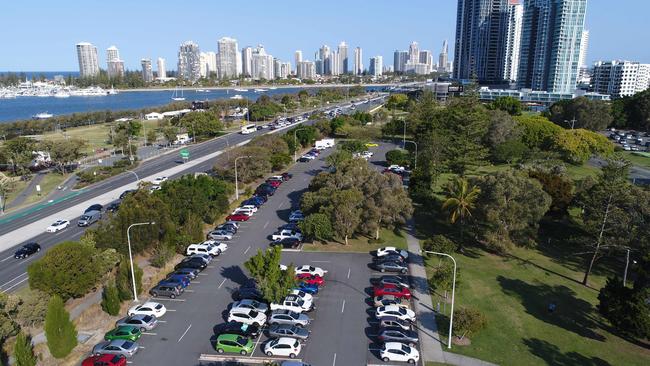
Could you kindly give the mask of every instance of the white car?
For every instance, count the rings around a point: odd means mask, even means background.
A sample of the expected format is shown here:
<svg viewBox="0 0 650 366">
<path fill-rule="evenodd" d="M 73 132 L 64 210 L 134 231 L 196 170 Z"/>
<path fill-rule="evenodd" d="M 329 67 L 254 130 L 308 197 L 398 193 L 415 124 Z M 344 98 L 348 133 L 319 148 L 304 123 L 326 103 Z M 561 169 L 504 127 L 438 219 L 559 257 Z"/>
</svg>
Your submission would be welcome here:
<svg viewBox="0 0 650 366">
<path fill-rule="evenodd" d="M 250 210 L 254 213 L 256 213 L 258 210 L 258 208 L 253 205 L 244 205 L 239 208 L 239 209 L 246 210 Z"/>
<path fill-rule="evenodd" d="M 68 220 L 58 220 L 46 228 L 46 232 L 54 233 L 55 232 L 62 230 L 66 228 L 71 224 Z"/>
<path fill-rule="evenodd" d="M 281 231 L 274 233 L 271 237 L 273 241 L 279 241 L 283 239 L 290 238 L 294 238 L 302 241 L 303 238 L 301 233 L 294 231 L 286 229 L 281 230 Z"/>
<path fill-rule="evenodd" d="M 296 267 L 295 270 L 295 274 L 298 275 L 307 273 L 313 275 L 319 276 L 320 277 L 324 277 L 325 273 L 327 273 L 327 270 L 323 270 L 322 268 L 310 266 L 311 265 L 301 265 L 303 266 Z"/>
<path fill-rule="evenodd" d="M 229 246 L 225 243 L 216 241 L 217 240 L 207 240 L 200 244 L 207 244 L 211 245 L 223 253 L 223 252 L 227 251 L 228 247 Z"/>
<path fill-rule="evenodd" d="M 369 151 L 365 151 L 360 154 L 364 157 L 367 157 L 368 158 L 373 156 L 374 154 L 373 152 Z"/>
<path fill-rule="evenodd" d="M 294 338 L 286 337 L 282 337 L 273 339 L 267 343 L 264 347 L 264 352 L 268 357 L 275 356 L 282 356 L 291 358 L 295 358 L 299 354 L 301 350 L 301 345 L 300 341 Z"/>
<path fill-rule="evenodd" d="M 376 308 L 375 315 L 378 320 L 385 317 L 395 317 L 401 320 L 407 320 L 413 323 L 416 319 L 415 313 L 411 310 L 401 306 L 397 305 L 387 305 L 385 306 L 381 306 Z"/>
<path fill-rule="evenodd" d="M 419 353 L 416 348 L 411 347 L 399 342 L 387 342 L 381 346 L 380 351 L 380 358 L 385 362 L 407 362 L 413 364 L 417 363 L 419 360 Z"/>
<path fill-rule="evenodd" d="M 259 302 L 255 300 L 249 299 L 242 299 L 244 300 L 237 301 L 233 303 L 232 302 L 231 310 L 234 309 L 240 308 L 245 309 L 250 309 L 255 310 L 259 312 L 266 313 L 267 310 L 268 312 L 268 305 L 264 303 Z"/>
<path fill-rule="evenodd" d="M 307 312 L 311 311 L 313 308 L 313 303 L 310 301 L 304 301 L 301 297 L 294 295 L 287 295 L 285 299 L 278 303 L 271 303 L 270 306 L 271 310 L 287 310 L 298 313 Z"/>
<path fill-rule="evenodd" d="M 238 214 L 243 214 L 250 217 L 254 214 L 253 210 L 249 209 L 241 208 L 242 207 L 235 209 L 232 213 L 233 215 Z"/>
<path fill-rule="evenodd" d="M 389 246 L 377 249 L 376 256 L 379 257 L 385 256 L 391 254 L 398 254 L 404 258 L 405 259 L 409 258 L 408 257 L 408 252 L 405 250 L 397 249 L 396 247 L 390 246 Z"/>
<path fill-rule="evenodd" d="M 305 292 L 298 289 L 295 289 L 291 291 L 290 295 L 293 295 L 298 297 L 302 299 L 303 301 L 313 303 L 313 295 L 310 294 Z"/>
<path fill-rule="evenodd" d="M 227 245 L 223 244 L 226 248 L 222 251 L 218 246 L 213 245 L 212 243 L 208 243 L 204 242 L 199 244 L 192 244 L 187 247 L 186 251 L 186 255 L 190 256 L 196 254 L 206 254 L 212 256 L 219 256 L 225 249 L 227 249 Z M 212 239 L 210 242 L 213 242 Z M 217 243 L 220 244 L 222 243 Z"/>
<path fill-rule="evenodd" d="M 152 182 L 155 185 L 159 185 L 168 180 L 168 177 L 164 176 L 160 176 L 153 179 Z"/>
<path fill-rule="evenodd" d="M 229 311 L 227 322 L 235 321 L 250 325 L 256 325 L 260 327 L 266 323 L 267 317 L 264 313 L 258 312 L 258 311 L 246 308 L 234 308 Z"/>
<path fill-rule="evenodd" d="M 307 155 L 303 155 L 302 154 L 301 159 L 311 160 L 314 160 L 316 157 L 312 155 L 306 154 Z"/>
<path fill-rule="evenodd" d="M 154 316 L 158 318 L 162 317 L 166 312 L 165 306 L 159 303 L 153 302 L 147 302 L 140 305 L 136 305 L 132 307 L 128 310 L 128 316 L 139 315 L 147 315 Z"/>
<path fill-rule="evenodd" d="M 406 169 L 402 166 L 398 165 L 391 165 L 387 168 L 390 170 L 395 171 L 403 171 Z"/>
</svg>

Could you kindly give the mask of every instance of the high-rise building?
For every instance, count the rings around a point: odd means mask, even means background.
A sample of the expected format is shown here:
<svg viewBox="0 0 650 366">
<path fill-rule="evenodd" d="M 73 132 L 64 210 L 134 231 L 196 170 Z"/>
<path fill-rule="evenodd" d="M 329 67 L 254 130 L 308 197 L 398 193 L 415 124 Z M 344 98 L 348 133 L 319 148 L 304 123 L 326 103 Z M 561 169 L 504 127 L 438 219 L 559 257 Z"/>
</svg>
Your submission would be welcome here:
<svg viewBox="0 0 650 366">
<path fill-rule="evenodd" d="M 316 78 L 316 70 L 315 63 L 311 61 L 306 60 L 304 61 L 300 61 L 297 66 L 297 77 L 301 79 L 307 79 L 312 80 Z"/>
<path fill-rule="evenodd" d="M 523 11 L 523 6 L 520 0 L 508 0 L 507 12 L 506 33 L 504 67 L 504 71 L 503 76 L 504 80 L 512 81 L 516 81 L 518 72 L 521 42 Z"/>
<path fill-rule="evenodd" d="M 500 83 L 504 81 L 506 31 L 508 22 L 507 11 L 509 0 L 458 0 L 455 48 L 455 64 L 453 76 L 457 79 L 477 79 L 482 83 Z"/>
<path fill-rule="evenodd" d="M 578 66 L 581 69 L 585 69 L 588 67 L 587 62 L 587 56 L 589 40 L 589 30 L 585 30 L 582 32 L 582 36 L 581 40 L 579 57 Z"/>
<path fill-rule="evenodd" d="M 274 61 L 273 56 L 267 54 L 262 44 L 258 46 L 252 54 L 252 72 L 251 77 L 256 80 L 262 79 L 271 80 L 275 79 L 274 70 Z"/>
<path fill-rule="evenodd" d="M 218 40 L 218 63 L 219 77 L 222 79 L 229 79 L 237 77 L 237 57 L 238 49 L 237 40 L 229 37 L 224 37 Z"/>
<path fill-rule="evenodd" d="M 276 58 L 274 58 L 274 74 L 276 78 L 285 79 L 290 75 L 291 71 L 291 66 L 290 62 L 283 62 L 280 60 Z"/>
<path fill-rule="evenodd" d="M 341 72 L 341 59 L 339 54 L 338 51 L 332 51 L 329 58 L 329 69 L 330 73 L 328 74 L 335 76 L 340 74 Z"/>
<path fill-rule="evenodd" d="M 399 73 L 404 73 L 406 70 L 406 64 L 409 60 L 409 55 L 408 51 L 401 51 L 397 50 L 395 51 L 394 52 L 394 64 L 393 66 L 394 72 Z"/>
<path fill-rule="evenodd" d="M 142 77 L 145 83 L 149 83 L 153 81 L 153 72 L 151 59 L 141 59 L 142 75 Z"/>
<path fill-rule="evenodd" d="M 578 76 L 578 66 L 586 13 L 587 0 L 526 0 L 524 7 L 519 69 L 517 79 L 519 87 L 556 93 L 561 92 L 571 92 L 575 90 Z"/>
<path fill-rule="evenodd" d="M 218 77 L 217 54 L 214 52 L 200 52 L 200 74 L 202 78 L 209 78 L 214 72 Z"/>
<path fill-rule="evenodd" d="M 592 87 L 594 92 L 601 94 L 608 94 L 613 98 L 620 98 L 630 96 L 643 91 L 650 87 L 650 64 L 643 64 L 636 62 L 613 60 L 615 61 L 599 61 L 594 66 L 591 78 Z"/>
<path fill-rule="evenodd" d="M 242 57 L 242 74 L 249 77 L 252 76 L 252 62 L 253 48 L 249 46 L 248 47 L 244 47 L 241 52 L 242 54 L 241 59 Z"/>
<path fill-rule="evenodd" d="M 425 65 L 425 74 L 428 74 L 432 72 L 433 68 L 433 59 L 432 52 L 428 50 L 423 50 L 419 52 L 419 63 L 420 63 Z"/>
<path fill-rule="evenodd" d="M 331 52 L 329 46 L 325 45 L 323 45 L 319 50 L 318 58 L 321 62 L 320 63 L 321 69 L 316 71 L 320 74 L 323 75 L 331 75 L 331 60 L 330 62 Z"/>
<path fill-rule="evenodd" d="M 167 78 L 166 67 L 166 60 L 163 58 L 159 57 L 157 60 L 157 71 L 158 79 L 163 80 Z"/>
<path fill-rule="evenodd" d="M 111 61 L 118 60 L 120 59 L 119 55 L 119 51 L 117 47 L 113 45 L 106 49 L 107 55 L 107 61 Z"/>
<path fill-rule="evenodd" d="M 369 72 L 372 76 L 377 77 L 382 76 L 383 72 L 383 57 L 381 56 L 377 56 L 370 58 L 369 71 Z"/>
<path fill-rule="evenodd" d="M 122 77 L 124 74 L 124 62 L 120 59 L 119 54 L 119 49 L 115 46 L 111 46 L 106 50 L 107 54 L 107 73 L 109 78 L 113 78 Z"/>
<path fill-rule="evenodd" d="M 302 63 L 302 51 L 300 50 L 296 50 L 294 54 L 294 61 L 296 68 L 296 76 L 298 73 L 298 66 L 301 61 Z"/>
<path fill-rule="evenodd" d="M 343 40 L 338 46 L 338 56 L 340 60 L 339 63 L 339 74 L 346 74 L 350 72 L 348 60 L 348 46 Z"/>
<path fill-rule="evenodd" d="M 90 43 L 86 42 L 83 42 L 76 44 L 77 58 L 78 56 L 79 72 L 81 77 L 93 77 L 99 75 L 100 70 L 99 69 L 98 56 L 96 47 Z"/>
<path fill-rule="evenodd" d="M 419 57 L 420 52 L 419 51 L 419 47 L 418 43 L 414 41 L 410 44 L 409 49 L 409 60 L 407 60 L 413 64 L 420 62 L 419 61 Z"/>
<path fill-rule="evenodd" d="M 353 74 L 356 75 L 362 75 L 364 70 L 363 63 L 363 57 L 362 50 L 360 47 L 356 47 L 354 51 L 354 67 Z"/>
<path fill-rule="evenodd" d="M 197 81 L 201 76 L 200 50 L 198 45 L 190 40 L 180 45 L 178 55 L 178 70 L 177 74 L 178 78 L 187 80 L 193 83 Z"/>
<path fill-rule="evenodd" d="M 438 72 L 448 72 L 448 41 L 446 40 L 444 41 L 443 42 L 442 50 L 439 55 L 437 69 Z"/>
</svg>

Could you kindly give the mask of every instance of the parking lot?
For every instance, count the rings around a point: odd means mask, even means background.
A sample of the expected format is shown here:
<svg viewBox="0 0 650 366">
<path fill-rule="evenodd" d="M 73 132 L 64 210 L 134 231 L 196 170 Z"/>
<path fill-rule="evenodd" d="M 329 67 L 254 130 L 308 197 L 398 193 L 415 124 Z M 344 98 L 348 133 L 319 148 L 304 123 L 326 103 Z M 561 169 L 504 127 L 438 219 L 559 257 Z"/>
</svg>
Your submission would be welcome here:
<svg viewBox="0 0 650 366">
<path fill-rule="evenodd" d="M 630 130 L 621 130 L 612 128 L 602 133 L 625 151 L 650 151 L 650 133 L 640 132 Z"/>
</svg>

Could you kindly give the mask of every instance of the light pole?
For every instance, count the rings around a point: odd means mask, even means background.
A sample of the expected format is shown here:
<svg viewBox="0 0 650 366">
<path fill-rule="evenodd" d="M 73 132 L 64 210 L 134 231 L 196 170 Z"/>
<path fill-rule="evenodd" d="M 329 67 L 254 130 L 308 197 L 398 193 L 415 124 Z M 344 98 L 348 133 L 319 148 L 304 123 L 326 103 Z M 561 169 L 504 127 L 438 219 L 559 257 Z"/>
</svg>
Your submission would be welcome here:
<svg viewBox="0 0 650 366">
<path fill-rule="evenodd" d="M 243 158 L 251 158 L 251 156 L 247 155 L 248 156 L 244 156 L 236 157 L 234 162 L 235 170 L 235 189 L 236 197 L 237 201 L 239 199 L 238 184 L 237 165 L 237 160 Z"/>
<path fill-rule="evenodd" d="M 405 144 L 407 142 L 413 143 L 415 146 L 415 153 L 414 170 L 418 169 L 417 168 L 417 160 L 418 146 L 416 142 L 411 140 L 404 140 Z"/>
<path fill-rule="evenodd" d="M 573 130 L 576 122 L 577 122 L 576 117 L 575 119 L 575 115 L 572 120 L 564 120 L 564 122 L 571 125 L 571 129 Z"/>
<path fill-rule="evenodd" d="M 449 330 L 448 349 L 451 349 L 452 339 L 453 320 L 454 306 L 455 289 L 456 277 L 456 261 L 451 255 L 444 253 L 429 251 L 422 251 L 425 253 L 448 257 L 452 259 L 454 266 L 453 278 L 452 287 L 452 297 L 451 308 L 450 319 Z"/>
<path fill-rule="evenodd" d="M 127 238 L 129 255 L 131 270 L 132 281 L 134 298 L 134 302 L 138 302 L 137 295 L 137 291 L 134 270 L 134 266 L 133 262 L 131 246 L 130 237 L 130 229 L 135 226 L 148 225 L 153 225 L 156 223 L 152 221 L 153 222 L 144 222 L 131 224 L 127 229 Z"/>
<path fill-rule="evenodd" d="M 627 251 L 626 255 L 626 262 L 623 280 L 623 285 L 625 288 L 626 284 L 627 276 L 629 264 L 630 259 L 629 258 L 630 254 L 630 250 L 629 248 L 625 250 Z M 634 264 L 638 263 L 634 260 L 631 262 Z"/>
<path fill-rule="evenodd" d="M 136 182 L 140 182 L 138 181 L 140 180 L 138 174 L 131 170 L 124 170 L 127 172 L 134 174 L 136 178 Z"/>
<path fill-rule="evenodd" d="M 403 148 L 405 148 L 406 138 L 405 140 L 406 131 L 406 127 L 407 123 L 405 119 L 402 119 L 403 125 Z"/>
<path fill-rule="evenodd" d="M 301 130 L 305 130 L 309 128 L 305 127 L 302 127 L 294 130 L 294 163 L 297 159 L 297 154 L 296 156 L 297 148 L 297 134 L 296 136 L 297 131 Z"/>
</svg>

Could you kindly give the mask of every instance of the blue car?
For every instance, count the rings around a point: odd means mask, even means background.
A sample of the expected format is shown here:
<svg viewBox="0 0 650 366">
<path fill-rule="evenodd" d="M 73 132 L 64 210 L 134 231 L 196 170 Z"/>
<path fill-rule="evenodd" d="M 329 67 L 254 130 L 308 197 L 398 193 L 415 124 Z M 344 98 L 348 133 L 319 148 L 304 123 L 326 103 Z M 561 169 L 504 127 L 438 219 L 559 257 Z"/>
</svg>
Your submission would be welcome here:
<svg viewBox="0 0 650 366">
<path fill-rule="evenodd" d="M 161 284 L 163 283 L 168 284 L 179 285 L 183 288 L 185 288 L 190 285 L 190 281 L 188 277 L 181 275 L 173 275 L 168 277 L 160 282 Z"/>
<path fill-rule="evenodd" d="M 247 200 L 246 200 L 241 203 L 241 206 L 246 205 L 250 205 L 254 206 L 258 208 L 262 205 L 263 202 L 260 200 L 251 198 Z"/>
<path fill-rule="evenodd" d="M 300 282 L 296 288 L 297 289 L 305 292 L 306 293 L 313 294 L 317 294 L 319 289 L 317 284 L 308 284 L 304 282 Z"/>
<path fill-rule="evenodd" d="M 172 273 L 171 273 L 167 276 L 178 275 L 186 276 L 190 281 L 194 279 L 198 276 L 199 271 L 195 269 L 187 268 L 181 268 Z"/>
</svg>

